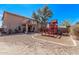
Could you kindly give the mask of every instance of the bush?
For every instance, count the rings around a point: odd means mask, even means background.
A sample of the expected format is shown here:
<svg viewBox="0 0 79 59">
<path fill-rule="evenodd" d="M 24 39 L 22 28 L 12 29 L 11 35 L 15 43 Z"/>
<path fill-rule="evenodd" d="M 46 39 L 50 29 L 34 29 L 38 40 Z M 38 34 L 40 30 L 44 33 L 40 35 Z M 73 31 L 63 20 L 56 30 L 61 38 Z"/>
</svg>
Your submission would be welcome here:
<svg viewBox="0 0 79 59">
<path fill-rule="evenodd" d="M 75 25 L 74 29 L 72 30 L 74 30 L 74 34 L 77 38 L 78 40 L 79 38 L 79 24 Z"/>
</svg>

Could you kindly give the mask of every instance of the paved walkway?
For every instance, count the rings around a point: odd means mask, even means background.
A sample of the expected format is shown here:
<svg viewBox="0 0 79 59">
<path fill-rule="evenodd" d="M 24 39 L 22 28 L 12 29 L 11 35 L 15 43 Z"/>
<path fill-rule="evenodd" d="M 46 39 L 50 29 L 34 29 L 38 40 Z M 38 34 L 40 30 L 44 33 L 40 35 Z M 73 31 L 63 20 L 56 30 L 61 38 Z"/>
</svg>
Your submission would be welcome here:
<svg viewBox="0 0 79 59">
<path fill-rule="evenodd" d="M 65 54 L 79 54 L 79 41 L 76 40 L 77 46 L 64 46 L 53 43 L 52 43 L 45 41 L 34 39 L 31 37 L 35 34 L 27 34 L 29 35 L 23 34 L 17 34 L 19 35 L 14 35 L 4 36 L 0 37 L 0 54 L 11 54 L 9 55 L 13 54 L 17 55 L 15 54 L 22 54 L 20 55 L 27 54 L 37 54 L 35 55 L 40 54 L 53 54 L 51 55 L 55 54 L 57 55 L 60 54 L 58 55 Z"/>
</svg>

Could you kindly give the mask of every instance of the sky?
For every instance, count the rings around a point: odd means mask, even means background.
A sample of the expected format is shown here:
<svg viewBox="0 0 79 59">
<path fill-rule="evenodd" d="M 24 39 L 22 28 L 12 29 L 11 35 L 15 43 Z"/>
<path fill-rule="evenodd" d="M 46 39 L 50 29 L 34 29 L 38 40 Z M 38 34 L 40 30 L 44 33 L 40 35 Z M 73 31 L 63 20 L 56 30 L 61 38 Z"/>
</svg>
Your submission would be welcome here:
<svg viewBox="0 0 79 59">
<path fill-rule="evenodd" d="M 70 21 L 68 22 L 73 25 L 74 24 L 79 21 L 79 4 L 48 4 L 49 9 L 53 12 L 53 13 L 52 17 L 48 19 L 48 23 L 49 22 L 54 19 L 57 19 L 58 21 L 58 25 L 61 25 L 64 20 Z M 20 15 L 31 18 L 32 17 L 32 13 L 35 12 L 40 8 L 44 7 L 46 5 L 42 4 L 0 4 L 0 27 L 2 24 L 2 19 L 1 21 L 3 14 L 3 12 L 6 11 L 16 14 Z"/>
</svg>

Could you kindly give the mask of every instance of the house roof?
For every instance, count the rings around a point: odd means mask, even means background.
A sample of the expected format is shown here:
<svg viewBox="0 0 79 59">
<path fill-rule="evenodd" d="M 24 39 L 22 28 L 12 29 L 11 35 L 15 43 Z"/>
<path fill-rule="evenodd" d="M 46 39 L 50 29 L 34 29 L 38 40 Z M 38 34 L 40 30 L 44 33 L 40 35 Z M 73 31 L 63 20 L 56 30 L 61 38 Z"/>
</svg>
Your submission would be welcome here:
<svg viewBox="0 0 79 59">
<path fill-rule="evenodd" d="M 28 23 L 28 20 L 24 20 L 23 22 L 22 20 L 22 24 L 24 24 Z"/>
<path fill-rule="evenodd" d="M 32 20 L 32 19 L 27 17 L 16 14 L 10 12 L 4 11 L 2 19 L 4 18 L 4 14 L 7 13 L 15 16 L 24 18 Z"/>
</svg>

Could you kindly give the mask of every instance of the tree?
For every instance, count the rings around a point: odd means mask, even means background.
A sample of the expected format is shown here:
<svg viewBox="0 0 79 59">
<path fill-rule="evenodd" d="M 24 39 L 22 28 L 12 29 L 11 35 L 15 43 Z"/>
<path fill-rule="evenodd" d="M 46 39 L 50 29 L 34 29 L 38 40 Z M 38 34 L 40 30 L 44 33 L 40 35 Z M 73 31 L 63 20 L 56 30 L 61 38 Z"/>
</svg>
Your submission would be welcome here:
<svg viewBox="0 0 79 59">
<path fill-rule="evenodd" d="M 65 27 L 70 26 L 70 23 L 66 20 L 64 20 L 62 24 L 62 26 L 67 26 Z"/>
<path fill-rule="evenodd" d="M 45 6 L 44 8 L 38 10 L 38 14 L 40 18 L 42 24 L 44 25 L 45 24 L 46 25 L 47 24 L 47 20 L 52 16 L 52 11 L 47 7 L 49 6 Z"/>
<path fill-rule="evenodd" d="M 36 20 L 42 24 L 42 27 L 46 27 L 47 26 L 47 22 L 50 17 L 51 17 L 53 13 L 52 12 L 48 7 L 49 6 L 45 6 L 42 8 L 37 10 L 37 13 L 33 13 L 32 16 L 32 18 L 36 19 Z"/>
<path fill-rule="evenodd" d="M 79 22 L 75 23 L 78 24 L 79 24 Z"/>
<path fill-rule="evenodd" d="M 34 20 L 40 23 L 40 20 L 38 15 L 34 12 L 33 11 L 32 17 Z"/>
</svg>

